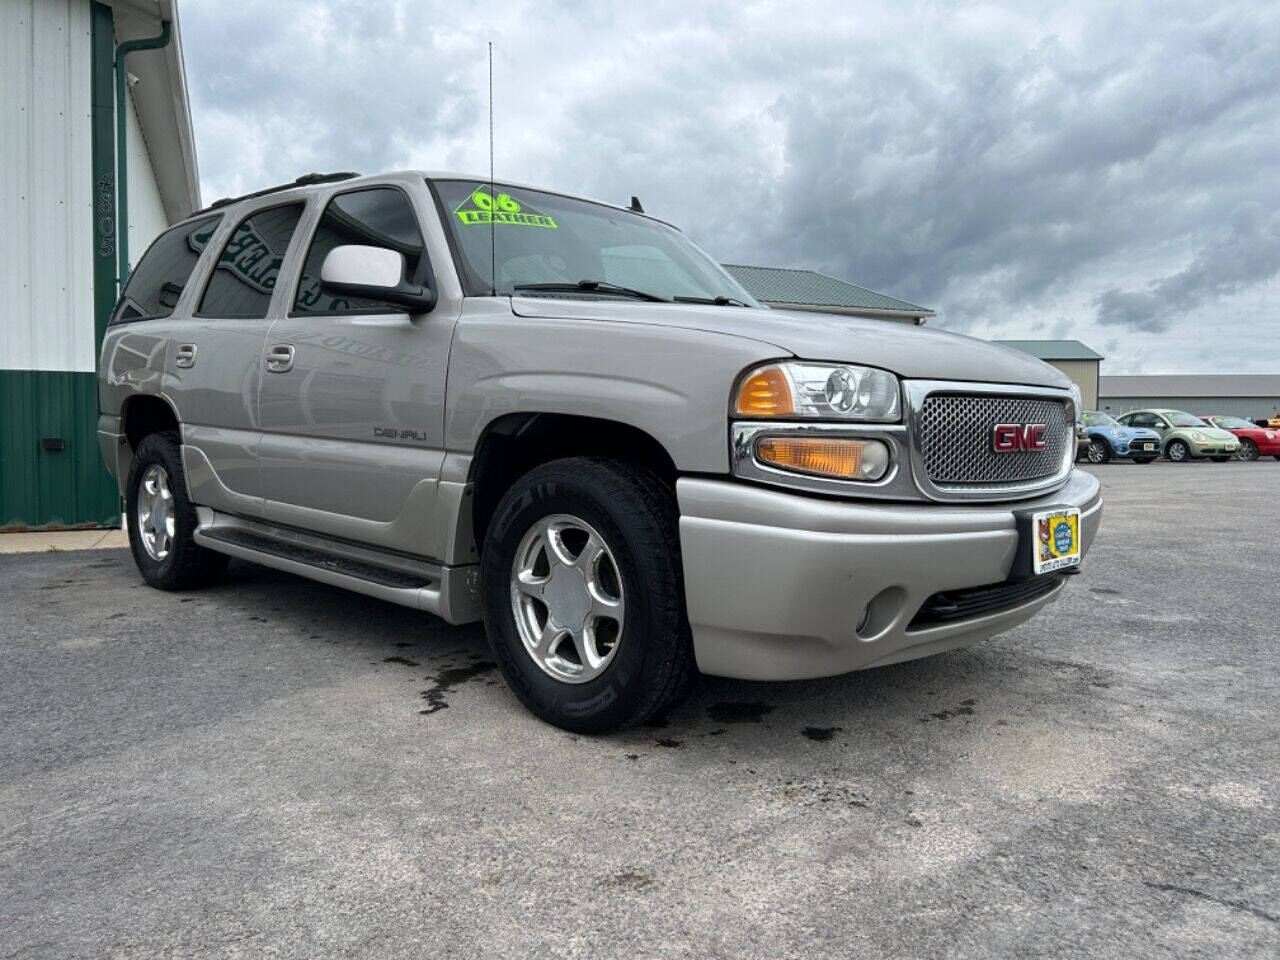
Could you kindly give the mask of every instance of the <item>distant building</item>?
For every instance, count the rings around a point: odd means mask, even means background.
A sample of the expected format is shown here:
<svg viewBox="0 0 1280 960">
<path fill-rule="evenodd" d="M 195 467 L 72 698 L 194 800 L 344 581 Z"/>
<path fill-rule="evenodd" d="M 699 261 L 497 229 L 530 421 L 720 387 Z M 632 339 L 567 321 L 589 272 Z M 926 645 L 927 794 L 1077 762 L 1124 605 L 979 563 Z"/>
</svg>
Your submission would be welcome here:
<svg viewBox="0 0 1280 960">
<path fill-rule="evenodd" d="M 776 309 L 819 312 L 892 321 L 920 325 L 935 314 L 933 310 L 876 292 L 864 287 L 809 270 L 732 264 L 723 264 L 726 270 L 758 301 Z"/>
<path fill-rule="evenodd" d="M 98 405 L 95 365 L 102 334 L 118 293 L 118 278 L 143 254 L 157 234 L 201 205 L 175 0 L 0 0 L 0 58 L 5 78 L 0 117 L 4 164 L 0 187 L 0 294 L 0 527 L 117 524 L 120 512 L 119 493 L 100 462 L 96 436 Z M 127 57 L 122 73 L 123 113 L 117 117 L 115 63 L 121 53 Z M 123 149 L 126 170 L 117 169 L 117 145 Z"/>
<path fill-rule="evenodd" d="M 1083 405 L 1086 410 L 1098 409 L 1099 397 L 1100 364 L 1104 357 L 1077 340 L 996 340 L 995 343 L 1016 349 L 1042 360 L 1062 371 L 1080 388 Z"/>
<path fill-rule="evenodd" d="M 1252 419 L 1273 416 L 1280 412 L 1280 374 L 1202 374 L 1198 375 L 1163 375 L 1103 376 L 1100 385 L 1100 409 L 1116 416 L 1138 408 L 1162 407 L 1184 410 L 1196 415 L 1219 415 L 1236 416 Z"/>
</svg>

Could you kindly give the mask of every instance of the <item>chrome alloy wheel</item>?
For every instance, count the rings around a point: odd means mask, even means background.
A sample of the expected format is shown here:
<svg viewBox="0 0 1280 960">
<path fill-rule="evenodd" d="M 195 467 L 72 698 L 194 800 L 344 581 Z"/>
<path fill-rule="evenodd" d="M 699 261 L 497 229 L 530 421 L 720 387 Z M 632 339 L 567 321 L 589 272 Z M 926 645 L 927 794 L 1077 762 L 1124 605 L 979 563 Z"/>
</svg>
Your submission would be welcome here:
<svg viewBox="0 0 1280 960">
<path fill-rule="evenodd" d="M 552 678 L 569 683 L 584 683 L 600 675 L 613 659 L 623 634 L 625 607 L 621 578 L 613 555 L 598 532 L 582 519 L 566 514 L 543 516 L 528 530 L 517 548 L 510 575 L 510 594 L 515 623 L 525 649 L 537 665 Z"/>
<path fill-rule="evenodd" d="M 1090 443 L 1087 449 L 1087 460 L 1092 464 L 1099 464 L 1103 463 L 1106 457 L 1106 453 L 1102 445 L 1104 441 L 1097 439 L 1093 439 Z"/>
<path fill-rule="evenodd" d="M 167 472 L 159 463 L 153 463 L 145 471 L 139 483 L 137 499 L 137 528 L 144 548 L 152 560 L 163 561 L 169 554 L 175 534 L 174 501 Z"/>
</svg>

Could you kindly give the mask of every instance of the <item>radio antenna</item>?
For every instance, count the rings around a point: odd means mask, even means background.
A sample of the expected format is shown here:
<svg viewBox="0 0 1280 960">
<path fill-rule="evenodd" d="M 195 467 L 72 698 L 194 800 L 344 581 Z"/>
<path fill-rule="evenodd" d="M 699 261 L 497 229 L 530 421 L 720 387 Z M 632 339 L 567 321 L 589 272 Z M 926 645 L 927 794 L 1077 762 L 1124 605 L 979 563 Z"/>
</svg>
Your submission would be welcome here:
<svg viewBox="0 0 1280 960">
<path fill-rule="evenodd" d="M 488 45 L 489 118 L 489 155 L 490 165 L 489 192 L 491 205 L 490 210 L 491 254 L 491 295 L 496 296 L 496 242 L 494 217 L 496 213 L 496 195 L 494 183 L 494 123 L 493 100 L 493 43 L 489 40 Z"/>
</svg>

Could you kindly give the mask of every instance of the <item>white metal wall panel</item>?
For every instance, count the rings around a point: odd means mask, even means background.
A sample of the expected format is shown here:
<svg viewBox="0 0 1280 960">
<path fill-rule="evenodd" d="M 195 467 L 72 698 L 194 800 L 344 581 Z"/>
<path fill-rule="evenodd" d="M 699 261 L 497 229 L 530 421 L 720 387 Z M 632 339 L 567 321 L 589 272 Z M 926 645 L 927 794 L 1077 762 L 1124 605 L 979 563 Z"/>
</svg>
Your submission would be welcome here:
<svg viewBox="0 0 1280 960">
<path fill-rule="evenodd" d="M 4 78 L 0 101 L 0 291 L 0 369 L 92 371 L 95 365 L 92 293 L 92 225 L 90 87 L 90 4 L 84 0 L 0 0 L 0 71 Z"/>
<path fill-rule="evenodd" d="M 129 247 L 131 266 L 136 266 L 152 240 L 168 226 L 147 142 L 144 137 L 132 95 L 126 97 L 127 126 Z"/>
</svg>

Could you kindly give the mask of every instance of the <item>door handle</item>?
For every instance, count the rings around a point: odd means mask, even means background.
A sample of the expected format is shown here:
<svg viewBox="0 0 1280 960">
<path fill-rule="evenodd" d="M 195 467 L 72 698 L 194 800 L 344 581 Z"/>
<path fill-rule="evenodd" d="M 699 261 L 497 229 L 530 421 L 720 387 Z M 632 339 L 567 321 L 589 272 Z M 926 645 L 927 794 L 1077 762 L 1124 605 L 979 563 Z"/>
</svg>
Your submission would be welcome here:
<svg viewBox="0 0 1280 960">
<path fill-rule="evenodd" d="M 268 372 L 282 373 L 290 370 L 293 363 L 295 352 L 294 346 L 290 344 L 276 344 L 269 348 L 266 358 L 266 365 Z"/>
<path fill-rule="evenodd" d="M 180 344 L 175 351 L 175 366 L 182 368 L 189 368 L 194 365 L 196 356 L 197 348 L 195 344 Z"/>
</svg>

